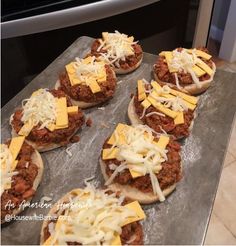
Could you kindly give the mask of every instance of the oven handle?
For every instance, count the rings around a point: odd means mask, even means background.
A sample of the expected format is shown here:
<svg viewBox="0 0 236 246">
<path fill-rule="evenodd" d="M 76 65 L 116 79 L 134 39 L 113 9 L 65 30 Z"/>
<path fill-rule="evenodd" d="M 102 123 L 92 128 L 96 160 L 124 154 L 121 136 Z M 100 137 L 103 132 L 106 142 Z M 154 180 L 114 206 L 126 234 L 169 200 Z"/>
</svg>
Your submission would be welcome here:
<svg viewBox="0 0 236 246">
<path fill-rule="evenodd" d="M 2 39 L 20 36 L 47 31 L 55 29 L 67 27 L 105 18 L 111 16 L 126 12 L 134 9 L 139 8 L 161 0 L 103 0 L 97 2 L 80 6 L 52 12 L 48 13 L 25 18 L 9 21 L 1 23 L 2 35 L 1 37 Z"/>
</svg>

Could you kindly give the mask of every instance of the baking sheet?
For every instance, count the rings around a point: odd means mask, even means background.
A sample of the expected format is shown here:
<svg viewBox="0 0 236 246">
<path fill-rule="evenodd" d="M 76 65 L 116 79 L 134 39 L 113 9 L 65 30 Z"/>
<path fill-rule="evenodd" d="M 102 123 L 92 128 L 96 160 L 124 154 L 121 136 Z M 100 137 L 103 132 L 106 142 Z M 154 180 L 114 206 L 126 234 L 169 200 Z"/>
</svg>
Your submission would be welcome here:
<svg viewBox="0 0 236 246">
<path fill-rule="evenodd" d="M 201 96 L 198 111 L 198 116 L 195 121 L 193 130 L 189 138 L 182 142 L 183 178 L 179 183 L 176 190 L 167 198 L 165 202 L 144 206 L 147 218 L 143 223 L 145 237 L 144 244 L 202 244 L 204 239 L 218 184 L 236 107 L 236 74 L 218 70 L 211 88 Z M 45 167 L 43 178 L 40 186 L 37 191 L 32 203 L 39 202 L 42 197 L 48 196 L 53 199 L 46 204 L 54 204 L 59 198 L 72 189 L 84 186 L 84 179 L 95 175 L 95 181 L 98 186 L 104 185 L 98 163 L 100 152 L 104 141 L 112 132 L 118 122 L 129 123 L 127 116 L 127 108 L 130 98 L 130 94 L 134 92 L 137 79 L 145 78 L 150 81 L 151 77 L 152 64 L 156 61 L 156 56 L 145 53 L 143 62 L 140 68 L 128 75 L 118 77 L 119 82 L 115 96 L 109 103 L 103 104 L 104 110 L 95 107 L 84 111 L 86 118 L 90 117 L 93 122 L 92 127 L 84 127 L 80 134 L 81 142 L 71 145 L 70 149 L 72 157 L 67 154 L 65 146 L 42 154 Z M 9 117 L 20 104 L 23 99 L 29 97 L 33 91 L 41 87 L 52 88 L 64 66 L 77 56 L 83 57 L 88 51 L 93 39 L 86 37 L 80 37 L 61 55 L 28 85 L 6 105 L 2 109 L 2 122 L 1 131 L 3 140 L 10 137 Z M 1 238 L 2 244 L 10 244 L 29 245 L 38 244 L 42 221 L 38 220 L 30 221 L 14 221 L 2 226 L 2 233 Z M 21 215 L 30 216 L 39 215 L 46 215 L 49 209 L 43 208 L 27 208 Z M 108 127 L 104 127 L 104 122 Z"/>
</svg>

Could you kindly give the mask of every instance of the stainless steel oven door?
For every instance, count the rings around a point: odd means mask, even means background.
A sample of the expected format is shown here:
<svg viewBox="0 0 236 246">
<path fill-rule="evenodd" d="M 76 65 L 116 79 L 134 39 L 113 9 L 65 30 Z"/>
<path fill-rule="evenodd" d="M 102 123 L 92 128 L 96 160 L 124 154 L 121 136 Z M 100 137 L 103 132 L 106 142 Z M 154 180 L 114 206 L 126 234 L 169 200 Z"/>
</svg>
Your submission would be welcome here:
<svg viewBox="0 0 236 246">
<path fill-rule="evenodd" d="M 8 21 L 1 23 L 2 33 L 2 38 L 8 38 L 20 36 L 52 30 L 65 27 L 72 26 L 96 20 L 126 12 L 135 9 L 160 1 L 161 0 L 103 0 L 97 2 L 80 6 L 75 7 L 52 12 L 29 17 L 15 20 Z"/>
</svg>

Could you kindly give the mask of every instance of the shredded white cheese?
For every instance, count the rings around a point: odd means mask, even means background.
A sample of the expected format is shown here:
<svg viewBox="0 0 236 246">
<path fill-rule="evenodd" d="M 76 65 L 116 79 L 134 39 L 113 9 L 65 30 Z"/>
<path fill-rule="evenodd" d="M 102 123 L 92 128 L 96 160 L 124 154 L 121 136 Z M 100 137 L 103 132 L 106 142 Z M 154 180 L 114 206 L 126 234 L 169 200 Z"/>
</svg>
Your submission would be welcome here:
<svg viewBox="0 0 236 246">
<path fill-rule="evenodd" d="M 13 159 L 12 155 L 7 145 L 3 144 L 1 144 L 0 151 L 1 169 L 1 196 L 5 189 L 6 189 L 11 187 L 12 177 L 13 176 L 17 174 L 18 172 L 15 171 L 15 172 L 10 169 L 12 169 L 12 165 Z"/>
<path fill-rule="evenodd" d="M 134 42 L 132 37 L 128 37 L 128 35 L 119 33 L 118 31 L 115 31 L 115 33 L 104 33 L 106 34 L 103 38 L 103 40 L 99 39 L 100 45 L 97 50 L 99 52 L 101 49 L 106 50 L 106 53 L 100 53 L 106 62 L 117 67 L 120 67 L 119 60 L 126 61 L 126 57 L 134 54 L 134 50 L 132 46 L 132 45 L 137 43 L 138 42 Z"/>
<path fill-rule="evenodd" d="M 160 116 L 165 117 L 165 114 L 158 112 L 151 112 L 147 114 L 146 113 L 146 117 L 149 117 L 153 115 L 157 115 Z"/>
<path fill-rule="evenodd" d="M 28 99 L 23 100 L 22 105 L 23 111 L 23 115 L 21 119 L 24 123 L 28 123 L 31 125 L 35 126 L 39 124 L 40 124 L 40 129 L 41 129 L 55 123 L 56 121 L 57 110 L 56 107 L 56 100 L 54 96 L 49 92 L 45 89 L 39 89 L 38 91 L 34 92 L 30 98 Z"/>
<path fill-rule="evenodd" d="M 144 175 L 149 174 L 151 179 L 152 186 L 154 194 L 158 195 L 161 201 L 165 200 L 164 196 L 160 188 L 156 175 L 162 168 L 161 164 L 167 160 L 167 150 L 159 148 L 154 142 L 153 130 L 148 127 L 144 125 L 139 125 L 131 127 L 125 128 L 122 134 L 124 134 L 126 140 L 126 144 L 119 144 L 118 137 L 115 133 L 115 142 L 111 148 L 117 147 L 118 149 L 117 159 L 123 163 L 118 167 L 115 170 L 109 178 L 106 183 L 106 185 L 110 184 L 114 179 L 118 173 L 123 171 L 124 169 L 128 168 L 133 171 L 140 173 L 144 176 Z"/>
<path fill-rule="evenodd" d="M 136 216 L 135 212 L 127 207 L 121 205 L 123 198 L 117 198 L 114 193 L 109 195 L 102 190 L 96 190 L 93 186 L 89 185 L 83 190 L 77 190 L 71 193 L 69 206 L 65 209 L 64 216 L 59 217 L 55 226 L 53 228 L 50 224 L 50 233 L 51 235 L 49 245 L 65 245 L 69 242 L 77 242 L 83 245 L 110 245 L 117 235 L 120 235 L 122 231 L 122 226 L 128 218 Z"/>
<path fill-rule="evenodd" d="M 172 52 L 173 57 L 169 65 L 171 69 L 186 73 L 189 72 L 195 84 L 199 87 L 201 86 L 200 82 L 198 78 L 195 74 L 192 68 L 196 65 L 199 59 L 196 54 L 195 51 L 195 49 L 192 50 L 192 53 L 188 53 L 186 49 L 181 49 L 183 50 L 179 51 L 177 49 Z M 177 76 L 175 76 L 176 84 L 179 89 L 180 86 L 178 82 L 179 82 Z"/>
<path fill-rule="evenodd" d="M 88 85 L 89 85 L 90 81 L 95 80 L 97 80 L 98 76 L 103 73 L 104 75 L 105 76 L 106 76 L 105 67 L 105 63 L 97 60 L 95 56 L 91 56 L 91 60 L 89 62 L 85 62 L 85 59 L 82 59 L 77 57 L 75 58 L 76 62 L 74 62 L 74 67 L 76 71 L 77 78 L 82 82 Z"/>
</svg>

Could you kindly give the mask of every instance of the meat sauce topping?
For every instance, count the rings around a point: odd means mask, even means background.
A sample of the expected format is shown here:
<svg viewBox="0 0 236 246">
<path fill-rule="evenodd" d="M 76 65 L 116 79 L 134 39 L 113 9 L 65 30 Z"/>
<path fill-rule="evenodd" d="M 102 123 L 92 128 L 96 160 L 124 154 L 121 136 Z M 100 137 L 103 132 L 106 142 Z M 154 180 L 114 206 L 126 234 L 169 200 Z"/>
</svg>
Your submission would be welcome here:
<svg viewBox="0 0 236 246">
<path fill-rule="evenodd" d="M 59 143 L 63 145 L 67 144 L 69 140 L 67 139 L 70 138 L 72 134 L 73 135 L 78 128 L 81 128 L 84 123 L 84 117 L 82 111 L 79 109 L 77 113 L 69 114 L 68 117 L 68 127 L 63 129 L 58 129 L 51 132 L 51 131 L 46 128 L 40 129 L 40 125 L 34 126 L 29 135 L 25 138 L 40 145 L 46 145 L 50 143 Z M 21 120 L 23 113 L 21 108 L 14 113 L 11 123 L 15 131 L 18 133 L 24 124 Z M 58 98 L 62 97 L 66 97 L 66 94 L 61 90 L 50 90 L 50 92 L 53 96 Z M 72 106 L 72 105 L 69 98 L 67 96 L 67 106 Z"/>
<path fill-rule="evenodd" d="M 167 146 L 168 153 L 167 154 L 168 160 L 162 163 L 162 168 L 158 174 L 156 174 L 160 187 L 163 190 L 169 187 L 179 181 L 182 177 L 181 172 L 181 158 L 179 153 L 180 151 L 180 144 L 171 139 Z M 150 176 L 148 175 L 143 176 L 135 178 L 132 178 L 129 170 L 125 169 L 115 177 L 114 182 L 118 183 L 122 185 L 129 185 L 136 188 L 144 193 L 153 192 Z M 106 166 L 106 174 L 110 177 L 114 171 L 109 168 L 109 164 L 113 164 L 117 166 L 121 165 L 120 161 L 116 159 L 111 159 L 109 160 L 103 160 Z M 108 139 L 103 145 L 103 149 L 107 149 L 111 148 L 111 145 L 107 143 Z"/>
<path fill-rule="evenodd" d="M 141 46 L 138 44 L 133 44 L 132 46 L 134 50 L 134 55 L 128 56 L 126 57 L 125 61 L 120 60 L 119 63 L 120 68 L 127 70 L 133 67 L 142 59 L 143 53 Z M 100 56 L 101 53 L 107 53 L 107 50 L 103 49 L 102 49 L 98 51 L 100 44 L 99 40 L 97 38 L 92 45 L 91 50 L 91 54 L 97 57 Z M 117 67 L 116 65 L 115 67 Z"/>
<path fill-rule="evenodd" d="M 176 84 L 174 73 L 170 73 L 164 56 L 159 56 L 154 66 L 154 72 L 160 80 L 167 83 Z M 177 74 L 179 82 L 180 85 L 183 86 L 189 85 L 194 83 L 192 77 L 190 73 L 185 73 L 184 71 L 180 72 L 180 70 Z M 211 68 L 213 68 L 213 63 L 212 59 L 208 60 L 205 59 L 201 57 L 198 57 Z M 206 73 L 205 74 L 199 77 L 199 82 L 204 81 L 210 79 L 210 75 Z M 209 53 L 207 49 L 205 48 L 199 48 L 198 50 L 204 51 L 205 53 Z M 176 49 L 181 52 L 182 48 L 181 48 Z"/>
<path fill-rule="evenodd" d="M 24 142 L 19 153 L 17 158 L 18 162 L 15 171 L 18 173 L 12 177 L 12 184 L 10 189 L 4 191 L 1 197 L 1 221 L 4 221 L 5 215 L 12 214 L 15 209 L 19 208 L 20 204 L 25 201 L 31 198 L 35 194 L 35 190 L 33 188 L 33 184 L 38 174 L 38 166 L 32 162 L 32 155 L 34 152 L 34 148 L 25 142 Z M 10 200 L 12 206 L 7 206 Z M 9 147 L 10 141 L 6 143 Z"/>
<path fill-rule="evenodd" d="M 152 105 L 146 109 L 144 116 L 143 115 L 144 108 L 142 105 L 140 101 L 138 101 L 138 97 L 137 92 L 134 98 L 134 105 L 135 111 L 137 115 L 142 122 L 147 125 L 155 131 L 161 133 L 163 133 L 162 129 L 163 130 L 177 139 L 189 136 L 189 128 L 194 118 L 194 111 L 188 109 L 188 110 L 183 112 L 184 116 L 184 122 L 183 124 L 175 125 L 174 120 L 170 117 L 166 115 L 164 116 L 159 115 L 155 114 L 150 115 L 147 117 L 146 115 L 153 112 L 157 112 L 161 113 L 153 106 Z M 146 85 L 146 89 L 148 90 L 150 89 L 149 85 Z"/>
<path fill-rule="evenodd" d="M 106 81 L 99 83 L 101 90 L 100 92 L 94 93 L 91 91 L 90 87 L 84 84 L 80 84 L 72 86 L 69 79 L 68 75 L 66 71 L 59 76 L 60 84 L 60 89 L 62 90 L 73 99 L 77 101 L 92 102 L 100 103 L 105 101 L 108 100 L 113 97 L 116 87 L 116 78 L 113 71 L 110 66 L 106 65 L 105 64 L 106 72 Z"/>
</svg>

